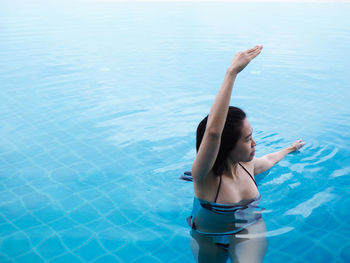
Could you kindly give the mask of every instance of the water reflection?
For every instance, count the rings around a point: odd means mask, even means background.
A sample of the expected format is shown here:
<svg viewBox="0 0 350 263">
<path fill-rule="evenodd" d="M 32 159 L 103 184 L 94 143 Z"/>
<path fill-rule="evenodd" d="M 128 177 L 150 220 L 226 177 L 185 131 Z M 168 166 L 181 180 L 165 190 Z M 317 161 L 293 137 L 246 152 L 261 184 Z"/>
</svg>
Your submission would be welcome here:
<svg viewBox="0 0 350 263">
<path fill-rule="evenodd" d="M 246 227 L 246 228 L 234 235 L 226 236 L 208 236 L 192 231 L 191 236 L 191 249 L 196 262 L 225 262 L 229 259 L 233 262 L 262 262 L 267 249 L 266 228 L 264 220 L 262 217 L 253 224 Z"/>
<path fill-rule="evenodd" d="M 286 215 L 300 215 L 304 217 L 305 218 L 309 216 L 313 211 L 315 209 L 330 201 L 331 200 L 337 196 L 331 192 L 333 191 L 333 187 L 329 187 L 323 191 L 316 194 L 313 197 L 306 201 L 297 205 L 297 206 L 289 210 L 284 213 Z"/>
<path fill-rule="evenodd" d="M 259 205 L 261 198 L 260 193 L 252 199 L 245 199 L 236 203 L 222 204 L 204 200 L 194 197 L 192 216 L 188 218 L 188 222 L 191 227 L 191 250 L 197 262 L 225 262 L 230 258 L 232 262 L 242 262 L 242 260 L 249 262 L 262 262 L 267 249 L 266 228 L 262 215 L 266 210 Z"/>
</svg>

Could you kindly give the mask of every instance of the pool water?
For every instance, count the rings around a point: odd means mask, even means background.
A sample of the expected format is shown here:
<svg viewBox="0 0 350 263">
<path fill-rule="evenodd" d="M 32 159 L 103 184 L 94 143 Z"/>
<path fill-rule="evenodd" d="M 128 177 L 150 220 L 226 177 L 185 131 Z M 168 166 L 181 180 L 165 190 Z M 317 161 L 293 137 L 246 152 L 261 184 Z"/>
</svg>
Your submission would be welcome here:
<svg viewBox="0 0 350 263">
<path fill-rule="evenodd" d="M 186 218 L 191 213 L 193 198 L 193 184 L 179 180 L 179 176 L 190 168 L 195 155 L 195 132 L 198 122 L 207 114 L 235 52 L 259 44 L 265 45 L 262 53 L 237 77 L 231 103 L 245 110 L 254 130 L 257 157 L 286 147 L 301 137 L 307 144 L 297 153 L 290 154 L 267 173 L 256 176 L 262 198 L 261 205 L 270 212 L 264 214 L 269 246 L 263 262 L 350 262 L 350 211 L 350 76 L 348 72 L 350 29 L 350 3 L 245 3 L 137 2 L 90 1 L 52 2 L 4 0 L 0 5 L 0 97 L 0 262 L 195 262 L 189 245 L 190 239 Z"/>
</svg>

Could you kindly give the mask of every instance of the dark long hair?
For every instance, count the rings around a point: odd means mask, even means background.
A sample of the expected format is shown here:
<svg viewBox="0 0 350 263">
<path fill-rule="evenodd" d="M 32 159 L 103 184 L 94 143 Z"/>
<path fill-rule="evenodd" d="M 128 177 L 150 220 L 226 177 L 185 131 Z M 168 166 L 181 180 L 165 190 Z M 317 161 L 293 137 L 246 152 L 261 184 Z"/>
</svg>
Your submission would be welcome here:
<svg viewBox="0 0 350 263">
<path fill-rule="evenodd" d="M 214 164 L 213 169 L 214 174 L 218 176 L 222 174 L 224 170 L 228 169 L 226 161 L 230 152 L 234 149 L 238 141 L 241 136 L 241 130 L 243 126 L 243 121 L 246 117 L 245 112 L 241 109 L 233 106 L 229 106 L 229 108 L 226 120 L 222 134 L 221 139 L 219 151 L 216 160 Z M 197 128 L 196 141 L 196 149 L 198 153 L 199 147 L 203 138 L 206 127 L 208 116 L 208 114 L 199 124 Z"/>
</svg>

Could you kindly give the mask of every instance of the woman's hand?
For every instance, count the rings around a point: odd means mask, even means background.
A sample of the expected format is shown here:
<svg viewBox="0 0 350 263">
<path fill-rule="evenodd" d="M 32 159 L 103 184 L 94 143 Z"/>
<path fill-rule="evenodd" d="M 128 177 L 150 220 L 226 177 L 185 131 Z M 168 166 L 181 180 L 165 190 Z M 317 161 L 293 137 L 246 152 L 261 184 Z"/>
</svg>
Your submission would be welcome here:
<svg viewBox="0 0 350 263">
<path fill-rule="evenodd" d="M 300 149 L 305 143 L 306 142 L 302 142 L 302 139 L 300 139 L 296 141 L 290 146 L 290 148 L 292 151 L 296 151 Z"/>
<path fill-rule="evenodd" d="M 237 74 L 243 70 L 249 63 L 249 62 L 257 56 L 261 51 L 263 47 L 262 45 L 256 45 L 256 46 L 247 50 L 236 53 L 235 57 L 233 59 L 229 68 L 231 73 L 233 74 Z"/>
</svg>

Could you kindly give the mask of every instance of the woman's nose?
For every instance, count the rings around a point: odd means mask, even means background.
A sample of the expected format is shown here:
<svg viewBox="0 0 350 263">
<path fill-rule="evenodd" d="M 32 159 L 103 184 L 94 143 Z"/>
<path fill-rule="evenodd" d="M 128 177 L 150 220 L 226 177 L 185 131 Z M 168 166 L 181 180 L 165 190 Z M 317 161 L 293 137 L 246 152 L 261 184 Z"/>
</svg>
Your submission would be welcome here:
<svg viewBox="0 0 350 263">
<path fill-rule="evenodd" d="M 255 140 L 252 140 L 252 147 L 256 146 L 256 144 Z"/>
</svg>

